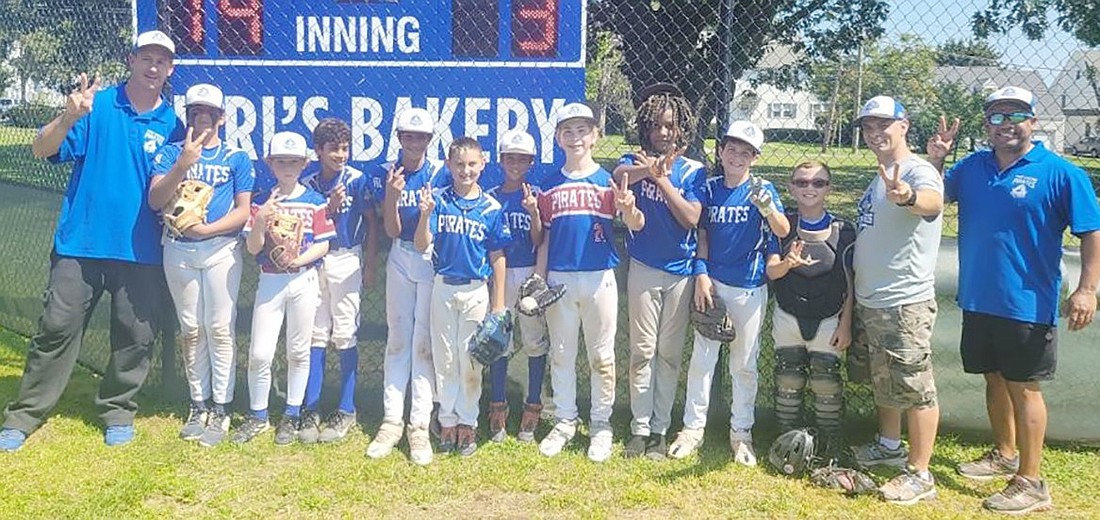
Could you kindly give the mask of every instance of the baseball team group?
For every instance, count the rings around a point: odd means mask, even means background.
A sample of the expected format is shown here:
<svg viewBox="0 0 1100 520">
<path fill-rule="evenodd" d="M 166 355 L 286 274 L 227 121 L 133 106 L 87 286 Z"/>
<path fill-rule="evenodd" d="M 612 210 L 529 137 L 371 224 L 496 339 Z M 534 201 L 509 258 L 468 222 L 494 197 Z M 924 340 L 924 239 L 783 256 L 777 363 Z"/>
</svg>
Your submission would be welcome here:
<svg viewBox="0 0 1100 520">
<path fill-rule="evenodd" d="M 42 317 L 31 341 L 19 392 L 5 409 L 0 451 L 18 451 L 57 403 L 74 369 L 89 316 L 105 292 L 110 294 L 110 355 L 96 399 L 111 447 L 134 440 L 135 397 L 148 372 L 165 281 L 175 307 L 191 404 L 180 437 L 206 445 L 250 442 L 268 431 L 273 359 L 285 321 L 286 405 L 273 430 L 276 445 L 339 441 L 357 424 L 355 398 L 361 290 L 378 282 L 378 243 L 392 240 L 386 257 L 383 419 L 365 454 L 385 458 L 405 437 L 411 461 L 424 465 L 443 452 L 469 456 L 477 452 L 483 367 L 489 371 L 488 437 L 499 442 L 508 436 L 507 370 L 511 351 L 526 358 L 528 378 L 516 438 L 533 443 L 543 415 L 552 411 L 553 425 L 537 445 L 544 456 L 557 456 L 578 432 L 577 360 L 582 334 L 591 390 L 587 456 L 598 463 L 613 455 L 611 417 L 615 393 L 618 298 L 616 233 L 626 233 L 630 430 L 621 450 L 624 457 L 685 458 L 701 447 L 719 351 L 728 348 L 730 453 L 736 464 L 756 465 L 753 434 L 761 334 L 769 299 L 773 295 L 775 416 L 782 433 L 813 426 L 816 458 L 849 456 L 858 466 L 895 465 L 902 471 L 877 489 L 888 503 L 913 504 L 937 495 L 930 466 L 939 420 L 931 341 L 937 308 L 933 283 L 946 203 L 958 204 L 958 303 L 964 312 L 960 345 L 964 370 L 984 377 L 993 447 L 980 458 L 958 464 L 960 475 L 981 480 L 1006 477 L 1007 485 L 982 503 L 993 512 L 1024 513 L 1053 505 L 1039 470 L 1047 420 L 1040 384 L 1055 374 L 1058 316 L 1074 331 L 1093 321 L 1100 268 L 1100 207 L 1087 174 L 1034 139 L 1035 95 L 1011 85 L 990 93 L 983 108 L 987 147 L 943 168 L 960 126 L 943 119 L 920 157 L 908 147 L 909 114 L 895 97 L 875 96 L 857 114 L 865 145 L 877 159 L 878 174 L 859 199 L 857 221 L 848 223 L 825 208 L 833 179 L 825 162 L 809 160 L 792 167 L 784 188 L 794 207 L 784 207 L 778 187 L 752 172 L 766 148 L 764 132 L 749 121 L 733 121 L 717 143 L 714 170 L 684 155 L 699 125 L 689 100 L 672 84 L 656 84 L 640 92 L 636 123 L 641 150 L 624 155 L 610 172 L 592 158 L 601 131 L 591 108 L 581 102 L 562 105 L 552 118 L 564 162 L 557 171 L 537 174 L 535 138 L 520 129 L 501 134 L 493 165 L 477 140 L 461 136 L 449 144 L 445 162 L 427 156 L 437 125 L 429 111 L 410 107 L 396 114 L 397 160 L 360 171 L 348 164 L 351 130 L 341 119 L 321 119 L 308 136 L 278 131 L 265 148 L 265 172 L 257 174 L 248 153 L 223 142 L 224 96 L 215 84 L 197 84 L 185 92 L 186 126 L 161 94 L 173 68 L 175 46 L 167 35 L 153 30 L 137 36 L 126 82 L 106 88 L 84 76 L 60 115 L 41 129 L 32 144 L 34 156 L 74 165 L 55 231 Z M 247 363 L 249 410 L 231 426 L 236 367 L 234 330 L 244 251 L 259 265 Z M 878 435 L 866 445 L 844 446 L 842 430 L 844 375 L 872 386 L 878 417 Z M 1060 303 L 1062 240 L 1066 229 L 1080 240 L 1082 273 L 1067 301 Z M 671 438 L 672 412 L 690 329 L 694 322 L 681 430 Z M 337 406 L 321 415 L 327 353 L 338 356 Z M 491 355 L 473 351 L 492 336 L 510 341 L 513 322 L 518 344 Z M 781 436 L 769 453 L 781 459 L 801 450 L 794 437 Z M 812 413 L 802 414 L 808 388 Z"/>
</svg>

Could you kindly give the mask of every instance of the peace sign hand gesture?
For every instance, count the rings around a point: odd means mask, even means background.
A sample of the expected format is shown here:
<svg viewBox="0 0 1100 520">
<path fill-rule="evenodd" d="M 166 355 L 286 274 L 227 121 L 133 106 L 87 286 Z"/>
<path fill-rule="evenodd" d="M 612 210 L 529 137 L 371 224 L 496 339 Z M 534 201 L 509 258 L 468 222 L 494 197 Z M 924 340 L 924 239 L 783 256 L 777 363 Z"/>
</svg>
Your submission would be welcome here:
<svg viewBox="0 0 1100 520">
<path fill-rule="evenodd" d="M 612 178 L 610 181 L 610 186 L 614 194 L 616 207 L 622 213 L 631 213 L 635 208 L 636 199 L 632 191 L 628 188 L 629 184 L 629 173 L 623 173 L 621 185 L 616 183 Z"/>
<path fill-rule="evenodd" d="M 386 187 L 388 194 L 396 200 L 404 189 L 406 184 L 405 178 L 403 174 L 404 170 L 404 166 L 399 166 L 395 164 L 391 166 L 387 174 Z"/>
<path fill-rule="evenodd" d="M 666 178 L 670 176 L 672 167 L 678 158 L 686 151 L 686 147 L 679 147 L 672 150 L 668 153 L 659 157 L 651 166 L 651 175 L 654 179 L 661 178 Z"/>
<path fill-rule="evenodd" d="M 427 183 L 420 189 L 418 207 L 421 213 L 421 217 L 427 216 L 431 214 L 435 207 L 435 203 L 433 194 L 431 184 Z"/>
<path fill-rule="evenodd" d="M 894 164 L 892 177 L 887 174 L 886 166 L 880 164 L 878 173 L 880 178 L 884 181 L 886 189 L 886 198 L 891 202 L 898 205 L 911 205 L 910 200 L 914 194 L 912 187 L 906 182 L 900 179 L 900 164 Z"/>
<path fill-rule="evenodd" d="M 802 256 L 805 243 L 801 240 L 795 240 L 792 244 L 790 249 L 784 258 L 784 261 L 787 265 L 788 269 L 792 270 L 804 266 L 812 266 L 820 261 L 816 259 L 813 259 L 810 255 Z"/>
<path fill-rule="evenodd" d="M 66 100 L 66 107 L 65 114 L 74 121 L 91 112 L 95 95 L 101 87 L 101 81 L 98 75 L 90 85 L 87 74 L 82 72 L 79 77 L 80 79 L 80 87 L 69 94 Z"/>
<path fill-rule="evenodd" d="M 330 216 L 339 212 L 346 198 L 346 189 L 344 184 L 340 183 L 329 192 L 327 202 L 326 211 Z"/>
<path fill-rule="evenodd" d="M 211 129 L 204 129 L 195 139 L 193 127 L 188 127 L 186 137 L 183 143 L 178 161 L 186 169 L 190 169 L 190 167 L 197 163 L 201 155 L 203 147 L 207 142 L 211 134 Z"/>
<path fill-rule="evenodd" d="M 926 152 L 929 157 L 935 161 L 942 161 L 950 151 L 953 146 L 960 127 L 960 119 L 955 117 L 951 128 L 947 126 L 946 118 L 941 114 L 939 121 L 939 126 L 938 130 L 929 140 L 926 146 Z"/>
<path fill-rule="evenodd" d="M 533 219 L 539 217 L 538 201 L 529 184 L 525 183 L 522 184 L 523 196 L 521 204 L 524 209 Z"/>
<path fill-rule="evenodd" d="M 750 188 L 749 199 L 751 203 L 757 207 L 762 217 L 766 218 L 774 212 L 774 202 L 770 191 L 765 188 L 762 179 L 756 175 L 752 175 L 750 179 Z"/>
</svg>

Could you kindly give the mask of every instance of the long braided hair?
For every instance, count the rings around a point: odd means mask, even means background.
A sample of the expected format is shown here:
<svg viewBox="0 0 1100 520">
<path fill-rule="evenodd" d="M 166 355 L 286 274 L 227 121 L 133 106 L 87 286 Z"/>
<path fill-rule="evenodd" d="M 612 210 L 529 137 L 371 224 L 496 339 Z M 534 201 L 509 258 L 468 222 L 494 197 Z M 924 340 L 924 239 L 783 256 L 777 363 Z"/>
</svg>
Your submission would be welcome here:
<svg viewBox="0 0 1100 520">
<path fill-rule="evenodd" d="M 636 112 L 636 126 L 639 133 L 639 141 L 645 151 L 652 153 L 659 153 L 653 146 L 649 138 L 650 131 L 658 125 L 661 118 L 666 111 L 671 111 L 676 129 L 676 134 L 673 144 L 675 148 L 682 148 L 687 147 L 693 143 L 698 123 L 695 113 L 690 103 L 679 92 L 661 91 L 646 97 L 639 105 Z"/>
</svg>

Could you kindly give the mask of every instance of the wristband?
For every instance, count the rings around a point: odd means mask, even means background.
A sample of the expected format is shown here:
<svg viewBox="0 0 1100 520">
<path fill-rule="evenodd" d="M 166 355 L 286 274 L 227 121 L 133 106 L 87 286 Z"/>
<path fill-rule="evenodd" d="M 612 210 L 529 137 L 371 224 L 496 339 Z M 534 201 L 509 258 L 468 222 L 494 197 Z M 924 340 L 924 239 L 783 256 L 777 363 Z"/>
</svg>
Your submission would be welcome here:
<svg viewBox="0 0 1100 520">
<path fill-rule="evenodd" d="M 692 275 L 694 276 L 705 275 L 709 274 L 706 259 L 697 258 L 692 261 Z"/>
<path fill-rule="evenodd" d="M 917 193 L 915 189 L 911 191 L 910 197 L 903 203 L 896 204 L 901 207 L 910 207 L 914 206 L 917 200 Z"/>
</svg>

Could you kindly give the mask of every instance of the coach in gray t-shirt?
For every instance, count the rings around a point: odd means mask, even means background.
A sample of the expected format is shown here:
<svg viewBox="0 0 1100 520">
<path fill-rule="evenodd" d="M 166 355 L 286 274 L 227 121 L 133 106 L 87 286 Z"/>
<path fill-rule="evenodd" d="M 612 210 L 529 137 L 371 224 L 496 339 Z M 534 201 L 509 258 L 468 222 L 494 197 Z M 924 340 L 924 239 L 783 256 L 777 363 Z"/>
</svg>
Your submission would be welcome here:
<svg viewBox="0 0 1100 520">
<path fill-rule="evenodd" d="M 934 291 L 934 272 L 942 228 L 943 186 L 937 170 L 929 163 L 913 155 L 906 142 L 910 122 L 902 105 L 890 97 L 880 96 L 867 101 L 858 117 L 867 147 L 875 154 L 879 172 L 859 202 L 854 262 L 856 303 L 853 324 L 853 344 L 849 354 L 849 376 L 856 379 L 859 358 L 867 359 L 878 413 L 879 436 L 868 444 L 853 447 L 854 458 L 863 466 L 887 464 L 904 468 L 904 472 L 881 487 L 882 498 L 891 503 L 910 504 L 937 496 L 934 480 L 928 469 L 935 440 L 939 415 L 931 359 L 931 337 L 937 309 Z M 901 420 L 904 414 L 907 421 L 911 453 L 901 445 Z"/>
</svg>

